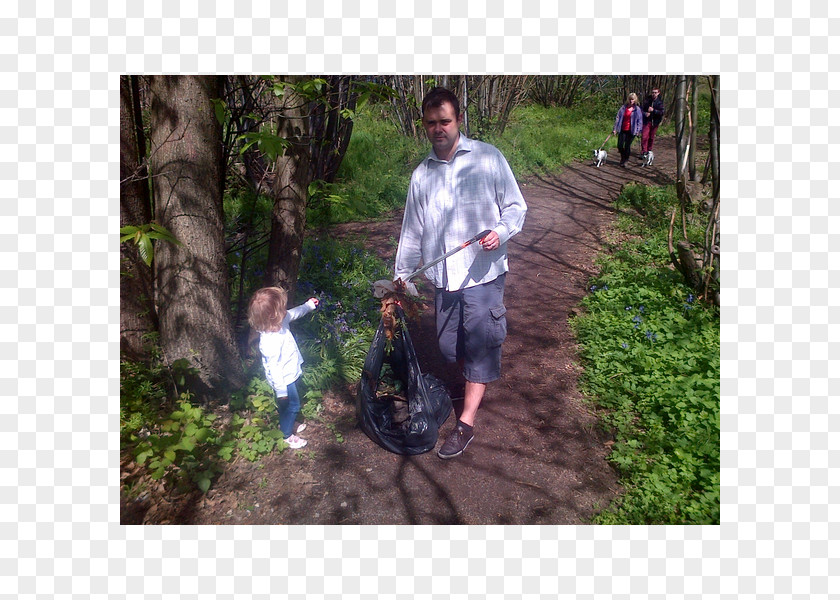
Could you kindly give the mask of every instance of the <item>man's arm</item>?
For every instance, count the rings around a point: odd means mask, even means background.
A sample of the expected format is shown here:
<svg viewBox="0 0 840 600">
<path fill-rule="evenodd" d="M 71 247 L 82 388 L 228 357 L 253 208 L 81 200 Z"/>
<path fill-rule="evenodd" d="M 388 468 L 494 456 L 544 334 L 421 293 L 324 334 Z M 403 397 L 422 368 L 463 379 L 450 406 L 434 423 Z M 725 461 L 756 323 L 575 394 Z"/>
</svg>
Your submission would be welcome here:
<svg viewBox="0 0 840 600">
<path fill-rule="evenodd" d="M 497 234 L 500 246 L 513 236 L 521 231 L 527 210 L 526 204 L 518 184 L 510 167 L 503 155 L 498 152 L 499 178 L 497 185 L 497 201 L 500 211 L 500 223 L 492 230 Z"/>
<path fill-rule="evenodd" d="M 399 278 L 404 280 L 411 273 L 415 270 L 422 260 L 422 239 L 424 222 L 422 210 L 415 193 L 416 179 L 413 173 L 409 186 L 399 241 L 395 261 L 395 279 Z"/>
<path fill-rule="evenodd" d="M 665 110 L 664 101 L 657 97 L 657 101 L 653 104 L 654 113 L 660 116 L 664 115 Z"/>
</svg>

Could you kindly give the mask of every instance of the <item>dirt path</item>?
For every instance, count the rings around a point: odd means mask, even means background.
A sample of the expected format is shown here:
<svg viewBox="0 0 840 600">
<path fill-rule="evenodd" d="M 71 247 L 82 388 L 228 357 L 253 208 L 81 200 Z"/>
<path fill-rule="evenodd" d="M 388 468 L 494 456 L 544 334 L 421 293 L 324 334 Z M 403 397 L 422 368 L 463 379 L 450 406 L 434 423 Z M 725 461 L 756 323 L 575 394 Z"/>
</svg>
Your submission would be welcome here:
<svg viewBox="0 0 840 600">
<path fill-rule="evenodd" d="M 620 490 L 614 470 L 607 463 L 608 442 L 596 426 L 596 420 L 583 403 L 576 384 L 579 373 L 575 345 L 567 320 L 587 292 L 587 281 L 597 273 L 592 261 L 604 244 L 604 232 L 614 217 L 611 204 L 626 181 L 661 183 L 674 178 L 674 138 L 658 139 L 656 165 L 642 168 L 634 155 L 626 168 L 619 168 L 615 147 L 600 170 L 589 163 L 575 163 L 556 177 L 531 179 L 521 187 L 529 208 L 523 231 L 509 242 L 510 272 L 507 279 L 506 300 L 509 334 L 504 346 L 502 379 L 489 385 L 476 422 L 476 438 L 463 456 L 443 462 L 434 451 L 414 457 L 397 456 L 380 448 L 355 426 L 352 389 L 325 399 L 325 421 L 334 425 L 343 442 L 324 425 L 312 424 L 305 434 L 310 443 L 303 452 L 283 452 L 260 463 L 237 462 L 220 477 L 206 497 L 181 507 L 171 522 L 205 524 L 584 524 L 599 507 L 604 508 Z M 338 236 L 361 238 L 391 263 L 402 214 L 377 223 L 350 224 L 337 228 Z M 454 386 L 458 377 L 440 361 L 434 338 L 433 317 L 429 310 L 411 329 L 421 366 Z M 455 411 L 441 429 L 441 440 L 449 432 L 461 407 L 456 402 Z M 149 509 L 144 522 L 162 522 Z"/>
</svg>

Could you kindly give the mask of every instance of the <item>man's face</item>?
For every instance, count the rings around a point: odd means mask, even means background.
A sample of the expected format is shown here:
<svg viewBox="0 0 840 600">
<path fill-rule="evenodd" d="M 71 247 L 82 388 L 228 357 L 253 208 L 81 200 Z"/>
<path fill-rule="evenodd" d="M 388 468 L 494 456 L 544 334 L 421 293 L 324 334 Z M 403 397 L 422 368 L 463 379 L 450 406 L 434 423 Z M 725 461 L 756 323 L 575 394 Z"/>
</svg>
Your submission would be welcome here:
<svg viewBox="0 0 840 600">
<path fill-rule="evenodd" d="M 653 90 L 652 91 L 652 95 L 654 99 L 660 94 L 660 90 L 656 89 L 655 89 Z"/>
<path fill-rule="evenodd" d="M 460 136 L 459 127 L 464 116 L 459 114 L 456 119 L 454 108 L 450 102 L 443 101 L 439 107 L 427 107 L 423 115 L 422 121 L 428 138 L 432 145 L 437 157 L 442 160 L 450 160 L 454 154 Z"/>
</svg>

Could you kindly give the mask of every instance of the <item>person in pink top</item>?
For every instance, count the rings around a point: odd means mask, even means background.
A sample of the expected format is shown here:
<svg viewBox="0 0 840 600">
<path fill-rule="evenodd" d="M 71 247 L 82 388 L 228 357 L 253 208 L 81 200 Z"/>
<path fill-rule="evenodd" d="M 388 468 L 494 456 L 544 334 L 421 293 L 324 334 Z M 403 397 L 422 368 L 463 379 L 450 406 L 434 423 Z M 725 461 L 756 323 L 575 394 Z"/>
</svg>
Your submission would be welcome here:
<svg viewBox="0 0 840 600">
<path fill-rule="evenodd" d="M 625 168 L 625 164 L 629 157 L 631 145 L 635 137 L 640 134 L 643 126 L 643 115 L 638 103 L 638 99 L 636 93 L 630 93 L 625 104 L 620 107 L 617 113 L 612 135 L 618 135 L 618 147 L 621 158 L 619 165 Z"/>
</svg>

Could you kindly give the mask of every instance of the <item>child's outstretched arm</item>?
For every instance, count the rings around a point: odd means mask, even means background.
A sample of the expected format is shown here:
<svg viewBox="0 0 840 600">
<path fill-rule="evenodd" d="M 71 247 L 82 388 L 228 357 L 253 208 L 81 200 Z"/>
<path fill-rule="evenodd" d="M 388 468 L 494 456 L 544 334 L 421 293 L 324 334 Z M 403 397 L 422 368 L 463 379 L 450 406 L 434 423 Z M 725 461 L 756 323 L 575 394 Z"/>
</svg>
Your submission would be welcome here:
<svg viewBox="0 0 840 600">
<path fill-rule="evenodd" d="M 298 306 L 287 311 L 289 321 L 293 321 L 315 310 L 319 304 L 319 300 L 313 297 L 308 299 L 305 303 Z"/>
</svg>

